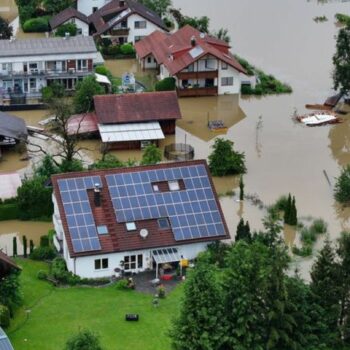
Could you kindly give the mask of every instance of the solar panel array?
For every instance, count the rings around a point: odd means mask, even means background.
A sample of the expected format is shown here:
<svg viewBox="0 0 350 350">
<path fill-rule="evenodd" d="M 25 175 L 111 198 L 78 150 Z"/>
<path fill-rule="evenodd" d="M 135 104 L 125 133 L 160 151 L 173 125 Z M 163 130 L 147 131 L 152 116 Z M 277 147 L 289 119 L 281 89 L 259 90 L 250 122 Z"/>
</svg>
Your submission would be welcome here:
<svg viewBox="0 0 350 350">
<path fill-rule="evenodd" d="M 175 240 L 179 241 L 200 238 L 225 235 L 225 229 L 206 169 L 204 165 L 194 165 L 192 166 L 170 168 L 106 175 L 107 182 L 117 221 L 119 223 L 168 217 L 170 221 Z M 181 179 L 185 182 L 185 190 L 162 192 L 154 192 L 152 183 Z"/>
<path fill-rule="evenodd" d="M 102 185 L 100 176 L 88 176 L 84 177 L 58 180 L 58 184 L 69 230 L 72 242 L 74 252 L 76 253 L 89 251 L 100 250 L 101 248 L 97 231 L 87 192 L 88 189 L 93 189 L 96 183 Z"/>
</svg>

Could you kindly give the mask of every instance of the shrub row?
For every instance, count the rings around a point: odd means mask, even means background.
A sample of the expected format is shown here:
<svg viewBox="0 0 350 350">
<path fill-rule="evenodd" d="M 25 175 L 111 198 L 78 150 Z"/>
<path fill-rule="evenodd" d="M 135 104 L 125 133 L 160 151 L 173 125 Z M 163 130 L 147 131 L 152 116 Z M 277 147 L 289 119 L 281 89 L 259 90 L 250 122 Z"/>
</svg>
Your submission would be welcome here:
<svg viewBox="0 0 350 350">
<path fill-rule="evenodd" d="M 12 203 L 14 204 L 0 204 L 0 221 L 7 220 L 13 220 L 18 219 L 20 215 L 19 210 L 17 203 Z"/>
<path fill-rule="evenodd" d="M 101 49 L 102 54 L 105 56 L 117 58 L 121 58 L 126 57 L 134 58 L 135 56 L 135 50 L 132 44 L 130 43 L 126 43 L 121 45 L 116 45 L 102 46 Z"/>
<path fill-rule="evenodd" d="M 45 16 L 43 17 L 33 18 L 25 21 L 23 25 L 23 31 L 26 32 L 48 32 L 49 30 L 49 17 Z"/>
</svg>

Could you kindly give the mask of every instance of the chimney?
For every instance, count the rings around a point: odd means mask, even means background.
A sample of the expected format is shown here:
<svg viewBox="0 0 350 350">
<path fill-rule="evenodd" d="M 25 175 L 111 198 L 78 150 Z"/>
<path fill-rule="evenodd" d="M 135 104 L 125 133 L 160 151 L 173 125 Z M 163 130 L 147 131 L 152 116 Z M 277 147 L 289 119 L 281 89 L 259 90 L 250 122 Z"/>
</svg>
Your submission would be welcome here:
<svg viewBox="0 0 350 350">
<path fill-rule="evenodd" d="M 65 36 L 64 39 L 69 39 L 70 35 L 70 33 L 69 32 L 65 32 Z"/>
<path fill-rule="evenodd" d="M 101 205 L 101 197 L 100 186 L 97 182 L 94 186 L 94 203 L 96 207 L 100 207 Z"/>
<path fill-rule="evenodd" d="M 125 1 L 123 0 L 119 0 L 119 7 L 124 7 L 125 5 Z"/>
<path fill-rule="evenodd" d="M 191 39 L 191 46 L 194 47 L 196 46 L 196 40 L 195 36 L 192 36 Z"/>
</svg>

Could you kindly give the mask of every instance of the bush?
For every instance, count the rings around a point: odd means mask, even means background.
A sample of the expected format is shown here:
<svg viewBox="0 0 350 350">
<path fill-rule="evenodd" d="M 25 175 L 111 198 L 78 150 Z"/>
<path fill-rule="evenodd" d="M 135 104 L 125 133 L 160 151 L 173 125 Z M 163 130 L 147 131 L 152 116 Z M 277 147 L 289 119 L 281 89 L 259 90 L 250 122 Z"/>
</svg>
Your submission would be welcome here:
<svg viewBox="0 0 350 350">
<path fill-rule="evenodd" d="M 340 23 L 344 25 L 350 25 L 350 16 L 349 16 L 345 14 L 337 13 L 335 16 L 336 20 Z"/>
<path fill-rule="evenodd" d="M 5 220 L 13 220 L 18 219 L 20 215 L 18 205 L 17 203 L 12 203 L 14 204 L 0 204 L 0 221 Z"/>
<path fill-rule="evenodd" d="M 44 235 L 40 237 L 40 247 L 47 247 L 51 244 L 49 244 L 49 239 L 48 235 Z"/>
<path fill-rule="evenodd" d="M 301 231 L 301 236 L 300 238 L 302 242 L 306 245 L 311 245 L 315 242 L 317 238 L 316 233 L 312 230 L 308 228 L 303 228 Z"/>
<path fill-rule="evenodd" d="M 53 98 L 62 97 L 65 95 L 65 89 L 63 85 L 59 83 L 53 82 L 50 86 L 46 86 L 41 89 L 42 97 L 42 98 L 45 103 L 49 103 L 51 102 Z M 49 159 L 53 160 L 51 156 L 46 155 L 43 162 L 48 159 Z"/>
<path fill-rule="evenodd" d="M 162 285 L 161 285 L 157 287 L 157 293 L 159 298 L 164 299 L 166 294 L 165 289 L 166 288 Z"/>
<path fill-rule="evenodd" d="M 240 153 L 233 150 L 233 142 L 229 140 L 225 140 L 221 138 L 217 138 L 213 146 L 212 145 L 213 151 L 209 156 L 209 167 L 212 175 L 217 176 L 233 175 L 237 174 L 241 174 L 246 172 L 245 161 L 245 157 L 244 153 Z"/>
<path fill-rule="evenodd" d="M 293 254 L 303 257 L 306 257 L 311 255 L 312 253 L 312 246 L 308 245 L 305 245 L 300 248 L 293 246 L 292 250 Z"/>
<path fill-rule="evenodd" d="M 317 234 L 323 234 L 327 232 L 327 228 L 328 226 L 326 222 L 323 219 L 319 218 L 320 219 L 315 219 L 310 227 L 310 231 L 311 230 Z"/>
<path fill-rule="evenodd" d="M 46 271 L 40 270 L 39 270 L 37 274 L 37 278 L 40 280 L 47 280 L 48 275 Z"/>
<path fill-rule="evenodd" d="M 56 36 L 65 37 L 66 33 L 69 33 L 70 36 L 76 36 L 78 28 L 77 27 L 75 23 L 67 23 L 58 27 L 55 33 Z"/>
<path fill-rule="evenodd" d="M 117 45 L 109 45 L 111 46 L 103 47 L 102 47 L 101 51 L 103 55 L 108 56 L 116 56 L 120 54 L 120 47 Z"/>
<path fill-rule="evenodd" d="M 95 69 L 95 72 L 102 75 L 108 76 L 110 73 L 110 72 L 107 67 L 106 67 L 102 65 L 101 66 L 97 66 Z"/>
<path fill-rule="evenodd" d="M 100 45 L 104 47 L 108 47 L 112 45 L 112 41 L 108 38 L 102 38 L 100 41 Z"/>
<path fill-rule="evenodd" d="M 167 77 L 162 80 L 158 81 L 155 85 L 155 90 L 158 91 L 170 91 L 175 90 L 176 85 L 175 82 L 175 78 L 171 77 Z"/>
<path fill-rule="evenodd" d="M 334 193 L 335 198 L 338 202 L 343 203 L 348 205 L 350 202 L 350 165 L 346 166 L 348 167 L 343 168 L 343 169 L 340 175 L 337 179 L 335 186 Z"/>
<path fill-rule="evenodd" d="M 30 254 L 30 258 L 34 260 L 51 260 L 55 258 L 56 256 L 56 252 L 54 248 L 52 247 L 36 247 L 38 248 L 34 248 L 33 252 Z"/>
<path fill-rule="evenodd" d="M 285 195 L 281 195 L 272 206 L 275 210 L 281 211 L 285 211 L 287 207 L 288 199 L 289 198 Z"/>
<path fill-rule="evenodd" d="M 99 337 L 90 331 L 88 330 L 79 330 L 79 332 L 75 335 L 71 336 L 66 343 L 64 350 L 102 350 L 102 347 L 100 346 Z"/>
<path fill-rule="evenodd" d="M 124 55 L 133 55 L 135 52 L 135 50 L 132 44 L 130 43 L 125 43 L 120 46 L 120 52 Z"/>
<path fill-rule="evenodd" d="M 9 326 L 10 324 L 10 313 L 9 308 L 5 306 L 0 304 L 0 326 L 5 328 Z"/>
<path fill-rule="evenodd" d="M 23 25 L 23 31 L 26 32 L 48 32 L 49 30 L 49 26 L 48 17 L 37 17 L 39 18 L 34 18 L 26 20 Z"/>
<path fill-rule="evenodd" d="M 119 280 L 116 284 L 116 288 L 122 290 L 126 290 L 130 289 L 128 287 L 128 280 L 126 279 L 123 279 Z"/>
</svg>

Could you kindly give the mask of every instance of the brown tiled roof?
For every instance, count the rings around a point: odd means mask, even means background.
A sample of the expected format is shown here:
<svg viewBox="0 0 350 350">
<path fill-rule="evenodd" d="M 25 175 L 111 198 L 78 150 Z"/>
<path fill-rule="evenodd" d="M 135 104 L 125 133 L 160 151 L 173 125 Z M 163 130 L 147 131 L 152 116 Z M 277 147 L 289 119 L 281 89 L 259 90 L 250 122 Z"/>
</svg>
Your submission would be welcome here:
<svg viewBox="0 0 350 350">
<path fill-rule="evenodd" d="M 137 14 L 161 28 L 166 31 L 168 30 L 161 18 L 157 14 L 140 3 L 132 0 L 124 0 L 124 6 L 120 6 L 120 0 L 113 0 L 108 3 L 92 14 L 88 18 L 90 23 L 94 25 L 96 32 L 94 35 L 98 35 L 102 34 L 126 18 L 133 14 Z M 119 14 L 126 9 L 131 9 L 130 13 L 125 16 L 121 18 L 116 22 L 110 23 L 108 22 Z"/>
<path fill-rule="evenodd" d="M 154 248 L 178 245 L 189 243 L 206 242 L 216 240 L 226 239 L 230 237 L 229 232 L 214 186 L 207 164 L 205 160 L 196 160 L 184 162 L 166 163 L 149 166 L 140 166 L 125 168 L 120 168 L 61 174 L 52 176 L 52 182 L 63 226 L 64 232 L 70 255 L 72 257 L 86 256 L 100 254 Z M 107 175 L 123 173 L 133 173 L 146 170 L 157 169 L 164 169 L 196 165 L 201 164 L 205 166 L 225 230 L 225 236 L 205 237 L 195 239 L 176 241 L 171 229 L 159 229 L 157 219 L 136 221 L 137 231 L 129 232 L 126 230 L 125 223 L 117 223 L 115 214 L 106 179 Z M 74 252 L 63 205 L 57 181 L 61 179 L 76 178 L 81 178 L 88 176 L 100 176 L 102 181 L 101 196 L 101 207 L 96 208 L 94 205 L 91 205 L 96 226 L 97 225 L 107 225 L 109 234 L 105 235 L 99 235 L 101 250 L 78 253 Z M 150 234 L 146 239 L 141 238 L 138 232 L 143 228 L 147 229 Z M 88 191 L 90 203 L 93 203 L 93 191 Z"/>
<path fill-rule="evenodd" d="M 88 24 L 89 22 L 88 17 L 84 14 L 74 8 L 67 8 L 56 15 L 50 19 L 50 25 L 52 29 L 54 29 L 65 23 L 67 21 L 72 18 L 76 18 Z"/>
<path fill-rule="evenodd" d="M 19 270 L 20 269 L 19 267 L 13 260 L 0 250 L 0 276 L 2 276 L 9 272 L 12 268 Z"/>
<path fill-rule="evenodd" d="M 144 58 L 151 54 L 154 56 L 158 64 L 164 64 L 171 75 L 175 75 L 182 70 L 202 57 L 209 55 L 213 56 L 226 63 L 240 72 L 246 73 L 244 69 L 229 51 L 229 45 L 223 41 L 200 32 L 196 29 L 187 25 L 170 35 L 162 33 L 154 32 L 134 45 L 139 58 Z M 194 47 L 191 46 L 191 39 L 195 37 L 195 46 L 200 50 L 200 54 L 193 58 L 190 52 Z"/>
<path fill-rule="evenodd" d="M 150 92 L 129 94 L 109 95 L 99 95 L 94 97 L 95 111 L 98 123 L 104 124 L 113 123 L 139 122 L 180 119 L 181 115 L 176 92 L 174 91 L 166 91 L 164 92 Z"/>
</svg>

